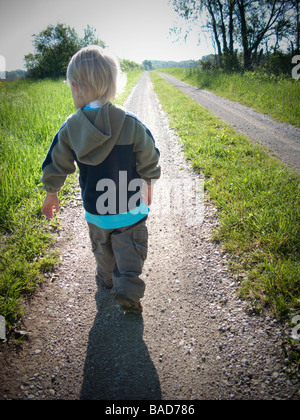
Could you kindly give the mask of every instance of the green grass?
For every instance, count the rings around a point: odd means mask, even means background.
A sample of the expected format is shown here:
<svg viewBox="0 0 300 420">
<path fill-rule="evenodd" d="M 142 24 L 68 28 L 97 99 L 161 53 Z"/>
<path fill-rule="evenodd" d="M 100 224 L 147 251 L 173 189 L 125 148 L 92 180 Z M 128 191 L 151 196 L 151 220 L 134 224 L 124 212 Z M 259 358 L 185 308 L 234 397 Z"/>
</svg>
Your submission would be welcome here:
<svg viewBox="0 0 300 420">
<path fill-rule="evenodd" d="M 300 201 L 299 186 L 299 176 L 276 159 L 270 156 L 260 146 L 252 144 L 246 137 L 238 134 L 230 127 L 174 87 L 170 85 L 156 73 L 151 73 L 151 78 L 163 107 L 169 115 L 171 125 L 181 138 L 187 156 L 195 171 L 205 175 L 205 188 L 210 198 L 217 206 L 219 210 L 218 218 L 220 226 L 214 234 L 214 239 L 222 243 L 223 247 L 232 254 L 231 267 L 239 276 L 241 283 L 239 292 L 241 296 L 248 299 L 253 309 L 258 310 L 268 307 L 281 318 L 289 312 L 300 308 L 300 281 L 299 248 L 300 240 L 299 221 Z"/>
<path fill-rule="evenodd" d="M 247 72 L 243 74 L 236 73 L 230 74 L 222 72 L 202 71 L 198 69 L 168 68 L 164 68 L 160 70 L 172 75 L 182 81 L 202 89 L 208 90 L 232 100 L 245 104 L 271 116 L 275 119 L 295 125 L 300 127 L 300 82 L 290 77 L 277 77 L 255 72 Z"/>
<path fill-rule="evenodd" d="M 3 82 L 0 86 L 0 229 L 1 236 L 0 277 L 0 314 L 5 317 L 9 329 L 14 324 L 22 312 L 22 297 L 31 293 L 35 290 L 37 284 L 43 280 L 43 272 L 52 270 L 57 260 L 57 255 L 52 246 L 54 238 L 51 232 L 55 227 L 55 221 L 49 224 L 41 215 L 41 206 L 43 201 L 44 193 L 40 180 L 41 174 L 41 165 L 53 137 L 63 121 L 74 110 L 68 86 L 61 80 L 54 82 L 49 80 L 37 82 L 23 80 L 15 82 Z M 66 193 L 68 185 L 62 193 Z"/>
<path fill-rule="evenodd" d="M 38 81 L 21 80 L 14 82 L 0 82 L 0 315 L 5 317 L 8 330 L 14 326 L 21 316 L 25 296 L 32 294 L 39 283 L 43 281 L 45 272 L 53 270 L 58 261 L 58 252 L 54 249 L 56 227 L 58 222 L 54 219 L 50 222 L 41 216 L 41 208 L 45 194 L 43 187 L 40 182 L 41 172 L 41 166 L 54 135 L 68 115 L 75 111 L 69 87 L 62 80 L 54 81 L 50 80 Z M 123 103 L 142 72 L 129 72 L 127 79 L 127 84 L 124 91 L 115 101 L 119 104 Z M 64 187 L 60 193 L 61 205 L 72 193 L 76 179 L 75 175 L 68 178 Z"/>
</svg>

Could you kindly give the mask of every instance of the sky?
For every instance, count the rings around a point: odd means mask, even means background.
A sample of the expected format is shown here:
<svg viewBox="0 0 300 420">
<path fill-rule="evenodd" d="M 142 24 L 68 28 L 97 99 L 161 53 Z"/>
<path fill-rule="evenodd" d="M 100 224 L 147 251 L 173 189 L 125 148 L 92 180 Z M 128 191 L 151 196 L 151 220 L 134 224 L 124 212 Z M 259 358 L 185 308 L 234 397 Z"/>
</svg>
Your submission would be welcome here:
<svg viewBox="0 0 300 420">
<path fill-rule="evenodd" d="M 6 65 L 6 70 L 24 69 L 24 55 L 34 51 L 32 34 L 38 34 L 50 24 L 54 26 L 58 23 L 63 23 L 76 29 L 78 35 L 83 36 L 83 30 L 88 24 L 96 29 L 96 35 L 106 43 L 111 51 L 118 57 L 128 59 L 140 63 L 145 60 L 163 60 L 167 61 L 198 60 L 203 56 L 215 52 L 209 41 L 204 38 L 198 46 L 198 36 L 196 32 L 188 37 L 187 41 L 176 41 L 176 35 L 170 35 L 170 31 L 178 17 L 168 0 L 0 0 L 0 72 Z"/>
</svg>

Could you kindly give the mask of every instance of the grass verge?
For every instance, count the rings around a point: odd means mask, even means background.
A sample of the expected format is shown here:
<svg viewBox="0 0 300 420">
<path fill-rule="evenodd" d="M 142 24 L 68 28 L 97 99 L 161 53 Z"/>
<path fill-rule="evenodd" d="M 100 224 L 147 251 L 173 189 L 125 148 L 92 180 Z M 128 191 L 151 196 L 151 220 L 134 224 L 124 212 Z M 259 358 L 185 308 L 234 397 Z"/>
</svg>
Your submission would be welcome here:
<svg viewBox="0 0 300 420">
<path fill-rule="evenodd" d="M 8 332 L 12 330 L 22 315 L 24 301 L 24 297 L 29 296 L 36 290 L 37 285 L 44 280 L 46 272 L 53 270 L 58 261 L 58 252 L 54 247 L 56 237 L 55 233 L 58 223 L 56 218 L 49 222 L 41 214 L 41 208 L 45 194 L 40 182 L 41 172 L 41 166 L 53 137 L 66 117 L 75 111 L 69 87 L 62 80 L 54 81 L 50 80 L 38 81 L 21 80 L 14 82 L 0 82 L 0 313 L 5 319 Z M 116 99 L 115 103 L 122 104 L 142 73 L 133 71 L 127 74 L 127 83 L 124 90 Z M 74 173 L 67 181 L 59 196 L 62 205 L 72 195 L 77 178 Z"/>
<path fill-rule="evenodd" d="M 27 79 L 15 82 L 1 82 L 0 87 L 0 230 L 1 235 L 0 244 L 1 253 L 0 258 L 0 314 L 5 317 L 8 331 L 15 325 L 22 312 L 22 298 L 31 294 L 42 280 L 46 271 L 52 270 L 57 260 L 57 254 L 52 246 L 54 239 L 52 233 L 56 225 L 55 221 L 48 223 L 41 216 L 41 207 L 43 200 L 44 192 L 40 183 L 41 165 L 53 136 L 60 126 L 62 121 L 73 111 L 72 99 L 69 93 L 69 89 L 62 80 L 34 82 Z M 68 191 L 68 183 L 62 193 L 63 195 Z"/>
<path fill-rule="evenodd" d="M 163 68 L 162 71 L 171 75 L 187 83 L 202 89 L 208 90 L 232 100 L 257 109 L 259 111 L 267 114 L 280 121 L 300 126 L 300 86 L 299 82 L 291 77 L 277 77 L 255 72 L 247 72 L 243 74 L 236 73 L 230 74 L 222 72 L 202 71 L 198 69 L 168 68 Z"/>
<path fill-rule="evenodd" d="M 185 152 L 195 171 L 203 173 L 205 177 L 205 188 L 209 196 L 219 209 L 219 228 L 214 234 L 214 239 L 222 243 L 223 247 L 233 255 L 231 267 L 239 276 L 241 283 L 239 291 L 240 296 L 249 300 L 252 309 L 259 310 L 268 306 L 278 317 L 283 318 L 290 312 L 300 311 L 300 282 L 299 245 L 300 241 L 299 222 L 300 201 L 299 192 L 299 176 L 290 170 L 278 160 L 268 155 L 262 147 L 253 144 L 244 136 L 239 135 L 230 127 L 174 87 L 170 85 L 156 73 L 151 72 L 151 77 L 156 93 L 170 119 L 170 123 L 182 140 Z"/>
</svg>

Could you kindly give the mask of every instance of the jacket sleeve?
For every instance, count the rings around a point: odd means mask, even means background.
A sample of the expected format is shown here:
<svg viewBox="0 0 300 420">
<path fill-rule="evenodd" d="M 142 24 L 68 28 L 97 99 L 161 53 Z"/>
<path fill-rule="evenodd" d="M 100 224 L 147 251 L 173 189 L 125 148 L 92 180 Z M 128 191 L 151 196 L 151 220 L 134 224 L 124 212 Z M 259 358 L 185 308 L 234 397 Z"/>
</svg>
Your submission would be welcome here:
<svg viewBox="0 0 300 420">
<path fill-rule="evenodd" d="M 151 181 L 159 179 L 161 174 L 161 169 L 159 163 L 160 154 L 158 149 L 156 148 L 154 139 L 150 131 L 143 124 L 138 124 L 135 135 L 134 149 L 133 150 L 135 154 L 137 165 L 137 171 L 141 178 L 145 180 L 147 184 L 151 184 Z"/>
<path fill-rule="evenodd" d="M 44 185 L 45 190 L 48 192 L 57 192 L 61 189 L 65 182 L 66 178 L 69 174 L 74 173 L 76 169 L 74 158 L 74 154 L 68 142 L 63 130 L 62 129 L 63 125 L 55 136 L 45 159 L 42 165 L 43 174 L 41 178 L 41 181 Z"/>
</svg>

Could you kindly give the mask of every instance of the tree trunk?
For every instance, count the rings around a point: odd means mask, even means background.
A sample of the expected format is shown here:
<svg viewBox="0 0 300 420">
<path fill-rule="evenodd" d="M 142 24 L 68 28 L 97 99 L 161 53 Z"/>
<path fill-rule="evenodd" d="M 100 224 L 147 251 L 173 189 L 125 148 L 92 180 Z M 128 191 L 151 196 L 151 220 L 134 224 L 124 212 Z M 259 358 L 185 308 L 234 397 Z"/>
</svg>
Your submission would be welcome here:
<svg viewBox="0 0 300 420">
<path fill-rule="evenodd" d="M 296 39 L 296 54 L 300 54 L 300 2 L 297 0 L 296 3 L 296 14 L 297 18 Z"/>
<path fill-rule="evenodd" d="M 208 5 L 207 5 L 209 13 L 212 19 L 212 25 L 215 39 L 217 47 L 219 57 L 222 57 L 222 50 L 220 41 L 218 35 L 218 29 L 216 20 L 213 9 L 212 8 L 210 3 L 208 1 Z"/>
<path fill-rule="evenodd" d="M 219 9 L 221 21 L 221 30 L 223 41 L 223 53 L 226 54 L 229 52 L 228 46 L 227 43 L 226 31 L 226 27 L 224 19 L 223 10 L 223 5 L 222 5 L 220 0 L 218 0 Z"/>
<path fill-rule="evenodd" d="M 233 55 L 234 51 L 234 37 L 233 39 L 234 24 L 233 17 L 236 0 L 230 0 L 229 11 L 229 46 L 230 54 Z"/>
<path fill-rule="evenodd" d="M 252 66 L 251 51 L 249 48 L 248 39 L 248 30 L 247 26 L 246 17 L 245 7 L 244 0 L 237 0 L 241 23 L 241 34 L 243 50 L 244 58 L 244 64 L 245 70 L 249 70 Z"/>
</svg>

